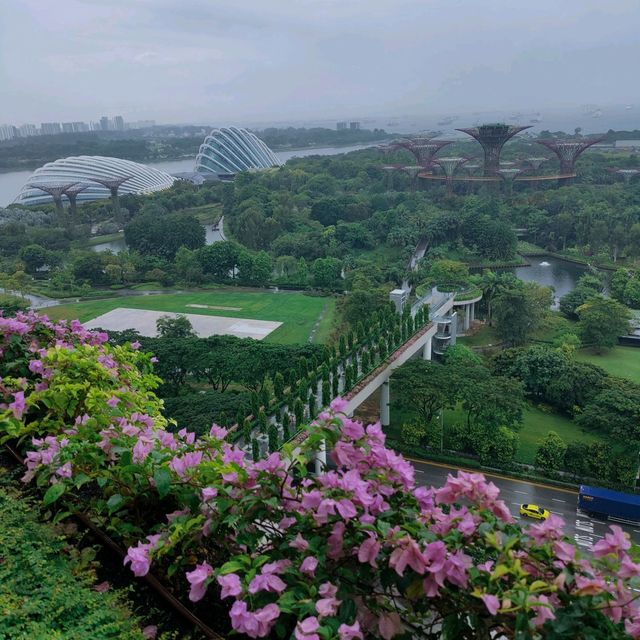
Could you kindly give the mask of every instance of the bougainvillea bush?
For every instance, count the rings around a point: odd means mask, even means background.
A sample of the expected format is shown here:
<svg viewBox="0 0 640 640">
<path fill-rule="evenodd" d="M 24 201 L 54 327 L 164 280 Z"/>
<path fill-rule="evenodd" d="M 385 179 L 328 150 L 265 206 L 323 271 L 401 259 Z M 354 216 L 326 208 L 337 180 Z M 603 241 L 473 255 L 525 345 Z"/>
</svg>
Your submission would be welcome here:
<svg viewBox="0 0 640 640">
<path fill-rule="evenodd" d="M 55 337 L 60 328 L 45 326 L 45 321 L 19 316 L 16 321 L 0 320 L 5 353 L 22 354 L 27 373 L 8 375 L 3 364 L 0 427 L 9 438 L 33 437 L 27 460 L 26 481 L 34 477 L 46 490 L 44 499 L 68 509 L 81 508 L 108 525 L 129 547 L 125 562 L 138 577 L 154 569 L 194 602 L 227 603 L 230 625 L 239 635 L 305 640 L 371 638 L 609 638 L 640 637 L 640 569 L 636 552 L 622 530 L 615 526 L 593 549 L 593 556 L 583 557 L 562 533 L 562 521 L 554 515 L 545 522 L 524 527 L 514 522 L 496 487 L 481 475 L 459 472 L 439 488 L 417 486 L 412 465 L 387 447 L 379 425 L 365 426 L 342 415 L 343 402 L 338 400 L 309 427 L 307 439 L 255 464 L 225 440 L 226 430 L 213 425 L 209 434 L 197 439 L 191 432 L 170 433 L 160 418 L 149 357 L 137 352 L 134 345 L 114 349 L 76 325 L 73 336 Z M 308 463 L 325 445 L 336 466 L 318 475 L 309 475 Z M 43 383 L 77 404 L 50 408 L 42 399 Z M 98 381 L 99 401 L 93 385 L 76 387 L 88 374 Z M 77 365 L 85 374 L 69 373 Z M 47 344 L 44 330 L 54 333 Z"/>
</svg>

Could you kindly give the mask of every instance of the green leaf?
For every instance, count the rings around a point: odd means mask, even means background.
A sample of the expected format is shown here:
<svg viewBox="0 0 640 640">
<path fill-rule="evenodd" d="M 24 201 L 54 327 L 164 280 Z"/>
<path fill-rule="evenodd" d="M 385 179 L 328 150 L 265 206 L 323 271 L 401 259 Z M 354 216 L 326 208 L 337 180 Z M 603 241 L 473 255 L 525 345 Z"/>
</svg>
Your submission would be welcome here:
<svg viewBox="0 0 640 640">
<path fill-rule="evenodd" d="M 113 494 L 107 502 L 107 506 L 111 514 L 118 509 L 123 502 L 123 497 L 119 494 Z"/>
<path fill-rule="evenodd" d="M 237 571 L 246 569 L 243 563 L 237 560 L 231 560 L 222 565 L 219 571 L 220 575 L 226 575 L 231 573 L 235 573 Z"/>
<path fill-rule="evenodd" d="M 164 498 L 169 492 L 171 485 L 171 474 L 167 468 L 158 468 L 154 474 L 154 479 L 157 490 L 160 498 Z"/>
<path fill-rule="evenodd" d="M 74 479 L 76 488 L 80 488 L 83 485 L 90 481 L 91 479 L 87 474 L 81 473 L 74 477 Z"/>
<path fill-rule="evenodd" d="M 66 488 L 64 484 L 59 482 L 49 487 L 44 496 L 43 501 L 44 506 L 48 506 L 58 500 L 65 492 Z"/>
</svg>

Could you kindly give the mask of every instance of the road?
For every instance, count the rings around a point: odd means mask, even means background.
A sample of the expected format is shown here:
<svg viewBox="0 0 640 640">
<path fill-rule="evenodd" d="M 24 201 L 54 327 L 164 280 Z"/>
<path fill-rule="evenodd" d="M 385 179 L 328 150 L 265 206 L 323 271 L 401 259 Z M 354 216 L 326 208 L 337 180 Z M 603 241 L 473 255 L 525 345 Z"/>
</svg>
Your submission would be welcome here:
<svg viewBox="0 0 640 640">
<path fill-rule="evenodd" d="M 566 521 L 565 533 L 574 540 L 583 549 L 590 550 L 592 545 L 602 538 L 609 529 L 609 524 L 617 524 L 627 531 L 635 543 L 640 544 L 640 526 L 632 526 L 619 523 L 606 523 L 577 512 L 577 492 L 552 486 L 485 473 L 486 478 L 499 487 L 500 495 L 517 519 L 527 523 L 536 521 L 519 516 L 519 506 L 523 503 L 532 503 L 541 506 L 562 517 Z M 416 483 L 440 487 L 445 481 L 448 473 L 455 474 L 458 469 L 437 463 L 432 463 L 409 458 L 416 469 Z"/>
</svg>

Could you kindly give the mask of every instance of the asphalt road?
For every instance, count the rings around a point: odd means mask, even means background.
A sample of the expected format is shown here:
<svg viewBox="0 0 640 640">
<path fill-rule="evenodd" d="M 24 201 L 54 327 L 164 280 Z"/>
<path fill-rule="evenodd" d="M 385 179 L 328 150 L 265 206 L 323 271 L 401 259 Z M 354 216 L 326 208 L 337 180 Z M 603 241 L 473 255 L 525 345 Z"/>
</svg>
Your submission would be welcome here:
<svg viewBox="0 0 640 640">
<path fill-rule="evenodd" d="M 519 516 L 519 506 L 523 503 L 531 503 L 539 505 L 560 516 L 565 520 L 565 533 L 574 539 L 581 548 L 588 550 L 609 531 L 609 524 L 617 524 L 627 531 L 635 543 L 640 544 L 640 525 L 632 526 L 615 522 L 607 523 L 577 512 L 577 492 L 552 486 L 485 473 L 486 477 L 500 488 L 500 496 L 511 510 L 514 517 L 523 522 L 532 523 L 538 521 Z M 416 483 L 426 485 L 441 486 L 445 481 L 448 473 L 456 474 L 457 469 L 436 463 L 423 462 L 410 458 L 416 470 Z"/>
</svg>

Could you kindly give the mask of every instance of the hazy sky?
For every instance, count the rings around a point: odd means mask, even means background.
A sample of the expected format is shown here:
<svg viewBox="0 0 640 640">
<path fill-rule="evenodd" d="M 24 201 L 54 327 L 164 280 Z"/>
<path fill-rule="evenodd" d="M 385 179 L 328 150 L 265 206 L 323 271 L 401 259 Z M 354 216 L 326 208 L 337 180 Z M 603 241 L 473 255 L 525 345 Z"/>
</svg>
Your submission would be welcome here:
<svg viewBox="0 0 640 640">
<path fill-rule="evenodd" d="M 234 122 L 430 113 L 559 106 L 640 102 L 640 0 L 0 0 L 0 123 L 83 120 L 121 114 L 128 120 L 153 118 L 161 122 Z"/>
</svg>

